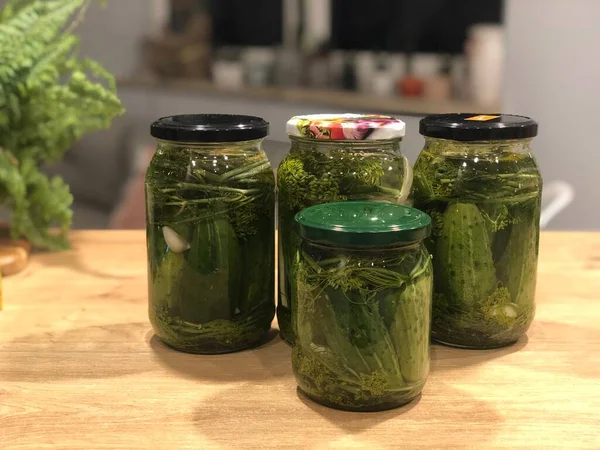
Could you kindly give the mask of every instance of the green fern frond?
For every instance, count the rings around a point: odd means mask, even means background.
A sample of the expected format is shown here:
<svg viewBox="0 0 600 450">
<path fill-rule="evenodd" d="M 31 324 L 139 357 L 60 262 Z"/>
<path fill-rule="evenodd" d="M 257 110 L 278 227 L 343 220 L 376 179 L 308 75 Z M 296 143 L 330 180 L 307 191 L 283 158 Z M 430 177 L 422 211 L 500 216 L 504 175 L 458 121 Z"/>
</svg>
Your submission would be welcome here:
<svg viewBox="0 0 600 450">
<path fill-rule="evenodd" d="M 34 246 L 54 250 L 60 250 L 68 248 L 68 231 L 72 222 L 72 212 L 70 208 L 72 198 L 68 186 L 58 177 L 50 179 L 40 172 L 33 160 L 19 161 L 5 149 L 0 149 L 0 196 L 4 204 L 12 209 L 11 226 L 12 234 L 14 238 L 25 236 Z M 59 224 L 59 228 L 55 230 L 50 230 L 53 224 Z"/>
<path fill-rule="evenodd" d="M 71 32 L 80 21 L 91 0 L 8 0 L 0 12 L 0 201 L 12 209 L 12 227 L 14 236 L 26 236 L 34 245 L 44 248 L 58 249 L 67 246 L 66 234 L 71 224 L 71 210 L 72 198 L 67 186 L 58 177 L 50 180 L 38 170 L 41 165 L 58 161 L 69 148 L 87 133 L 110 126 L 112 119 L 124 112 L 117 95 L 114 77 L 95 61 L 77 58 L 79 38 Z M 59 233 L 55 235 L 48 230 L 52 226 L 57 226 Z"/>
</svg>

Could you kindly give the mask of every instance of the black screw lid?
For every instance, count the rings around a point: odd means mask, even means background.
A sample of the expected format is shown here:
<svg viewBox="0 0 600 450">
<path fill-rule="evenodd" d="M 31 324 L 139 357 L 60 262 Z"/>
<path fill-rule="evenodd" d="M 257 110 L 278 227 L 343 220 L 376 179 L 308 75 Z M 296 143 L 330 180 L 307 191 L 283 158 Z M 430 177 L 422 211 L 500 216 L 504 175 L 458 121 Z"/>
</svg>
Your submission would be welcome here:
<svg viewBox="0 0 600 450">
<path fill-rule="evenodd" d="M 529 117 L 505 114 L 480 114 L 456 113 L 450 114 L 431 115 L 421 119 L 419 130 L 422 136 L 460 141 L 504 140 L 532 138 L 537 135 L 538 123 Z"/>
<path fill-rule="evenodd" d="M 160 118 L 151 125 L 151 135 L 156 138 L 170 141 L 189 142 L 237 142 L 265 138 L 269 133 L 269 123 L 260 117 L 241 115 L 217 114 L 190 114 L 188 115 L 177 115 Z"/>
</svg>

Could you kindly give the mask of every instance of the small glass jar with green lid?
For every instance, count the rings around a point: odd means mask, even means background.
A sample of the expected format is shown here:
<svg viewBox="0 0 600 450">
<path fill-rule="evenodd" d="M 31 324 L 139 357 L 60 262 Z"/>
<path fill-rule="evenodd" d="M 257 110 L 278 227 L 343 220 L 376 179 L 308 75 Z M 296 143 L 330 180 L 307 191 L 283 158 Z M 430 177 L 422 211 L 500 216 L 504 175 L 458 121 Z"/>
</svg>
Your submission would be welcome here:
<svg viewBox="0 0 600 450">
<path fill-rule="evenodd" d="M 432 236 L 426 242 L 433 256 L 435 275 L 433 310 L 432 339 L 442 343 L 463 348 L 495 348 L 513 343 L 526 333 L 534 317 L 542 183 L 542 178 L 531 149 L 531 141 L 537 134 L 538 123 L 528 117 L 500 114 L 448 114 L 426 117 L 420 121 L 420 133 L 425 136 L 425 146 L 414 166 L 414 205 L 429 214 L 433 222 Z"/>
<path fill-rule="evenodd" d="M 201 114 L 164 117 L 151 124 L 151 133 L 157 140 L 157 150 L 146 173 L 146 205 L 149 296 L 149 317 L 157 336 L 170 346 L 183 351 L 195 353 L 226 353 L 253 346 L 265 338 L 275 313 L 274 294 L 274 208 L 274 174 L 261 145 L 268 132 L 268 123 L 259 117 L 215 114 Z"/>
<path fill-rule="evenodd" d="M 433 278 L 431 258 L 422 241 L 430 234 L 431 220 L 425 213 L 407 206 L 373 202 L 344 202 L 318 205 L 307 208 L 295 216 L 297 231 L 302 240 L 297 263 L 297 297 L 293 312 L 296 317 L 296 336 L 292 346 L 292 366 L 300 391 L 314 401 L 334 408 L 358 411 L 373 411 L 393 408 L 408 403 L 420 393 L 426 381 L 430 365 L 430 334 Z"/>
<path fill-rule="evenodd" d="M 294 321 L 293 314 L 295 269 L 300 241 L 294 230 L 294 216 L 304 208 L 318 204 L 345 201 L 378 201 L 399 204 L 408 204 L 412 179 L 412 167 L 401 151 L 401 141 L 405 133 L 405 123 L 394 117 L 375 115 L 345 114 L 337 115 L 325 114 L 294 116 L 288 121 L 286 130 L 291 142 L 291 150 L 282 161 L 277 170 L 279 253 L 279 294 L 277 314 L 281 335 L 290 344 L 294 338 Z"/>
</svg>

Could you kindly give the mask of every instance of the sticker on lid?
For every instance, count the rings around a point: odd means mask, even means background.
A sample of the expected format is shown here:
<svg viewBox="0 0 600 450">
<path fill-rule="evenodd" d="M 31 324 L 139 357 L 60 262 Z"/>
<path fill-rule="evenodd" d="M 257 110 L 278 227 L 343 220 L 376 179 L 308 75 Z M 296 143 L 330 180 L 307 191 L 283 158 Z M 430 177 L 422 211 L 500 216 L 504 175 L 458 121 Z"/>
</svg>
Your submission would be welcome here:
<svg viewBox="0 0 600 450">
<path fill-rule="evenodd" d="M 381 140 L 402 138 L 405 134 L 405 123 L 395 117 L 380 115 L 346 114 L 317 114 L 292 117 L 287 123 L 286 129 L 287 135 L 313 139 L 326 140 Z"/>
<path fill-rule="evenodd" d="M 500 115 L 477 115 L 465 119 L 465 120 L 472 121 L 487 121 L 495 119 L 500 117 Z"/>
</svg>

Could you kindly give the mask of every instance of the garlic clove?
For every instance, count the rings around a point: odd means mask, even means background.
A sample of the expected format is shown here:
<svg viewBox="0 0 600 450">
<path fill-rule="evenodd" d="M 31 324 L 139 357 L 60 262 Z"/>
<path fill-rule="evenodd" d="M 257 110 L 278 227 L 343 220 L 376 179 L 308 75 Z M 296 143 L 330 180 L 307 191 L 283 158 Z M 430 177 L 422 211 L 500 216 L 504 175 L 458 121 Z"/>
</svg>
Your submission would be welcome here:
<svg viewBox="0 0 600 450">
<path fill-rule="evenodd" d="M 177 233 L 171 228 L 165 225 L 162 229 L 164 238 L 170 250 L 176 253 L 182 252 L 190 248 L 190 244 L 186 241 Z"/>
<path fill-rule="evenodd" d="M 510 318 L 516 318 L 518 314 L 516 307 L 516 305 L 511 303 L 512 304 L 505 305 L 503 308 L 503 313 L 505 317 Z"/>
</svg>

